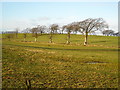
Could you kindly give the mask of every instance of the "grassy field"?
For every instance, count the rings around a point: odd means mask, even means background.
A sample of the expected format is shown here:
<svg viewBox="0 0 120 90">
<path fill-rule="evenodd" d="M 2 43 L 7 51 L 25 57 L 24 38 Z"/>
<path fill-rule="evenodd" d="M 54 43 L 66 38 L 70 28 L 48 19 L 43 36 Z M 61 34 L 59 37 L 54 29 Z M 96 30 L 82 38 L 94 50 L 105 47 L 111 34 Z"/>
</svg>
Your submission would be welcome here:
<svg viewBox="0 0 120 90">
<path fill-rule="evenodd" d="M 68 45 L 65 44 L 66 40 L 66 35 L 54 35 L 53 38 L 53 42 L 55 42 L 51 44 L 47 42 L 49 42 L 49 35 L 45 35 L 39 36 L 38 41 L 39 42 L 34 42 L 34 37 L 31 37 L 31 34 L 29 34 L 26 40 L 28 42 L 23 42 L 23 38 L 21 33 L 20 35 L 19 33 L 18 38 L 14 38 L 10 41 L 4 37 L 6 36 L 4 35 L 3 34 L 2 49 L 2 80 L 3 78 L 2 87 L 5 88 L 27 88 L 26 81 L 30 81 L 32 89 L 33 88 L 118 88 L 118 37 L 106 36 L 89 36 L 89 45 L 87 46 L 83 46 L 84 36 L 80 35 L 71 35 L 71 43 L 72 44 Z"/>
</svg>

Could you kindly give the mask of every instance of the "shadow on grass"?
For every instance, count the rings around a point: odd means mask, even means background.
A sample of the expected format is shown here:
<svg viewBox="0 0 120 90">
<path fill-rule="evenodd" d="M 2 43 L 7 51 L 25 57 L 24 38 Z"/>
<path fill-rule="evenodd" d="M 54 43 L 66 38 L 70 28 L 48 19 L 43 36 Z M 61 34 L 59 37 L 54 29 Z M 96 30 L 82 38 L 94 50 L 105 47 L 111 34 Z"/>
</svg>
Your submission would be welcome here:
<svg viewBox="0 0 120 90">
<path fill-rule="evenodd" d="M 109 42 L 107 41 L 95 41 L 90 43 L 94 43 L 105 42 Z"/>
<path fill-rule="evenodd" d="M 9 44 L 5 44 L 5 45 L 18 46 L 23 47 L 36 48 L 44 49 L 53 50 L 64 50 L 77 51 L 120 51 L 120 49 L 68 49 L 58 48 L 46 47 L 41 47 L 29 46 L 17 45 Z"/>
</svg>

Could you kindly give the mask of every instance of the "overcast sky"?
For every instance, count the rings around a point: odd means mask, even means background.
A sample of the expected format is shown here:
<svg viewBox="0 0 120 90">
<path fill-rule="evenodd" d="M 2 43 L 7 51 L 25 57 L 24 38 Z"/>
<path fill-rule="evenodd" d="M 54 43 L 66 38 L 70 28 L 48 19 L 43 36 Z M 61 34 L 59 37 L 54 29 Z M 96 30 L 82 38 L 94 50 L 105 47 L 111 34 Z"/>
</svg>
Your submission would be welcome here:
<svg viewBox="0 0 120 90">
<path fill-rule="evenodd" d="M 1 4 L 0 2 L 0 7 L 2 7 L 2 17 L 0 17 L 1 21 L 2 19 L 2 24 L 0 27 L 1 30 L 13 30 L 16 28 L 20 28 L 21 30 L 28 27 L 34 27 L 38 25 L 45 25 L 49 26 L 51 24 L 56 23 L 60 25 L 66 24 L 70 23 L 74 21 L 80 21 L 89 18 L 97 18 L 101 17 L 102 18 L 109 24 L 111 30 L 112 29 L 115 31 L 119 30 L 118 29 L 118 2 L 2 2 Z"/>
</svg>

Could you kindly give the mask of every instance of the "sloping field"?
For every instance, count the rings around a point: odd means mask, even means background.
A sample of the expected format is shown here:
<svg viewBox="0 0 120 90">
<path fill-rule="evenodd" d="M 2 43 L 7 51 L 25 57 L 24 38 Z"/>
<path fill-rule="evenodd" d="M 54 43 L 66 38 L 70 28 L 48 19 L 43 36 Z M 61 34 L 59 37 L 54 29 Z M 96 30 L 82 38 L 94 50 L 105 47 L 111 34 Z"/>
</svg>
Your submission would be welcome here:
<svg viewBox="0 0 120 90">
<path fill-rule="evenodd" d="M 34 42 L 34 38 L 29 35 L 28 36 L 25 43 L 24 41 L 23 43 L 23 38 L 21 33 L 16 40 L 16 38 L 11 39 L 11 41 L 8 41 L 3 34 L 3 36 L 2 57 L 2 74 L 3 82 L 2 84 L 3 88 L 25 88 L 29 87 L 34 88 L 118 88 L 118 39 L 117 37 L 97 36 L 89 36 L 89 45 L 87 46 L 83 46 L 84 36 L 78 35 L 71 35 L 71 43 L 72 44 L 68 45 L 65 44 L 66 40 L 66 35 L 54 35 L 53 39 L 54 43 L 50 44 L 49 42 L 48 44 L 49 39 L 49 35 L 45 35 L 39 36 L 38 41 L 39 42 Z M 30 85 L 27 84 L 30 83 Z"/>
</svg>

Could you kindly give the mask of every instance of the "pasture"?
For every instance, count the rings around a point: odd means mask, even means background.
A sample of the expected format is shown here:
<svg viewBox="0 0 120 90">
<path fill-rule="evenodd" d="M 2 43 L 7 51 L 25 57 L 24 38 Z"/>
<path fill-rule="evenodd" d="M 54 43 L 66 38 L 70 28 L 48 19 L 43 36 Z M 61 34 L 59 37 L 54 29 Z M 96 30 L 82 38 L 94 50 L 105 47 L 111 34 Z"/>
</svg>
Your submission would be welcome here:
<svg viewBox="0 0 120 90">
<path fill-rule="evenodd" d="M 88 41 L 88 45 L 86 46 L 83 45 L 84 40 L 84 36 L 82 35 L 74 35 L 76 34 L 71 35 L 71 41 L 70 45 L 65 44 L 67 35 L 65 34 L 54 34 L 53 37 L 53 43 L 49 43 L 49 35 L 45 34 L 42 35 L 37 38 L 37 42 L 34 42 L 34 37 L 31 36 L 31 34 L 28 34 L 25 42 L 22 34 L 18 34 L 18 38 L 13 38 L 9 41 L 5 36 L 5 34 L 3 34 L 2 39 L 3 37 L 2 44 L 2 87 L 5 88 L 27 88 L 27 86 L 26 81 L 30 81 L 30 87 L 33 88 L 118 88 L 118 50 L 119 52 L 118 43 L 118 37 L 106 36 L 92 36 L 94 35 L 89 36 Z"/>
</svg>

